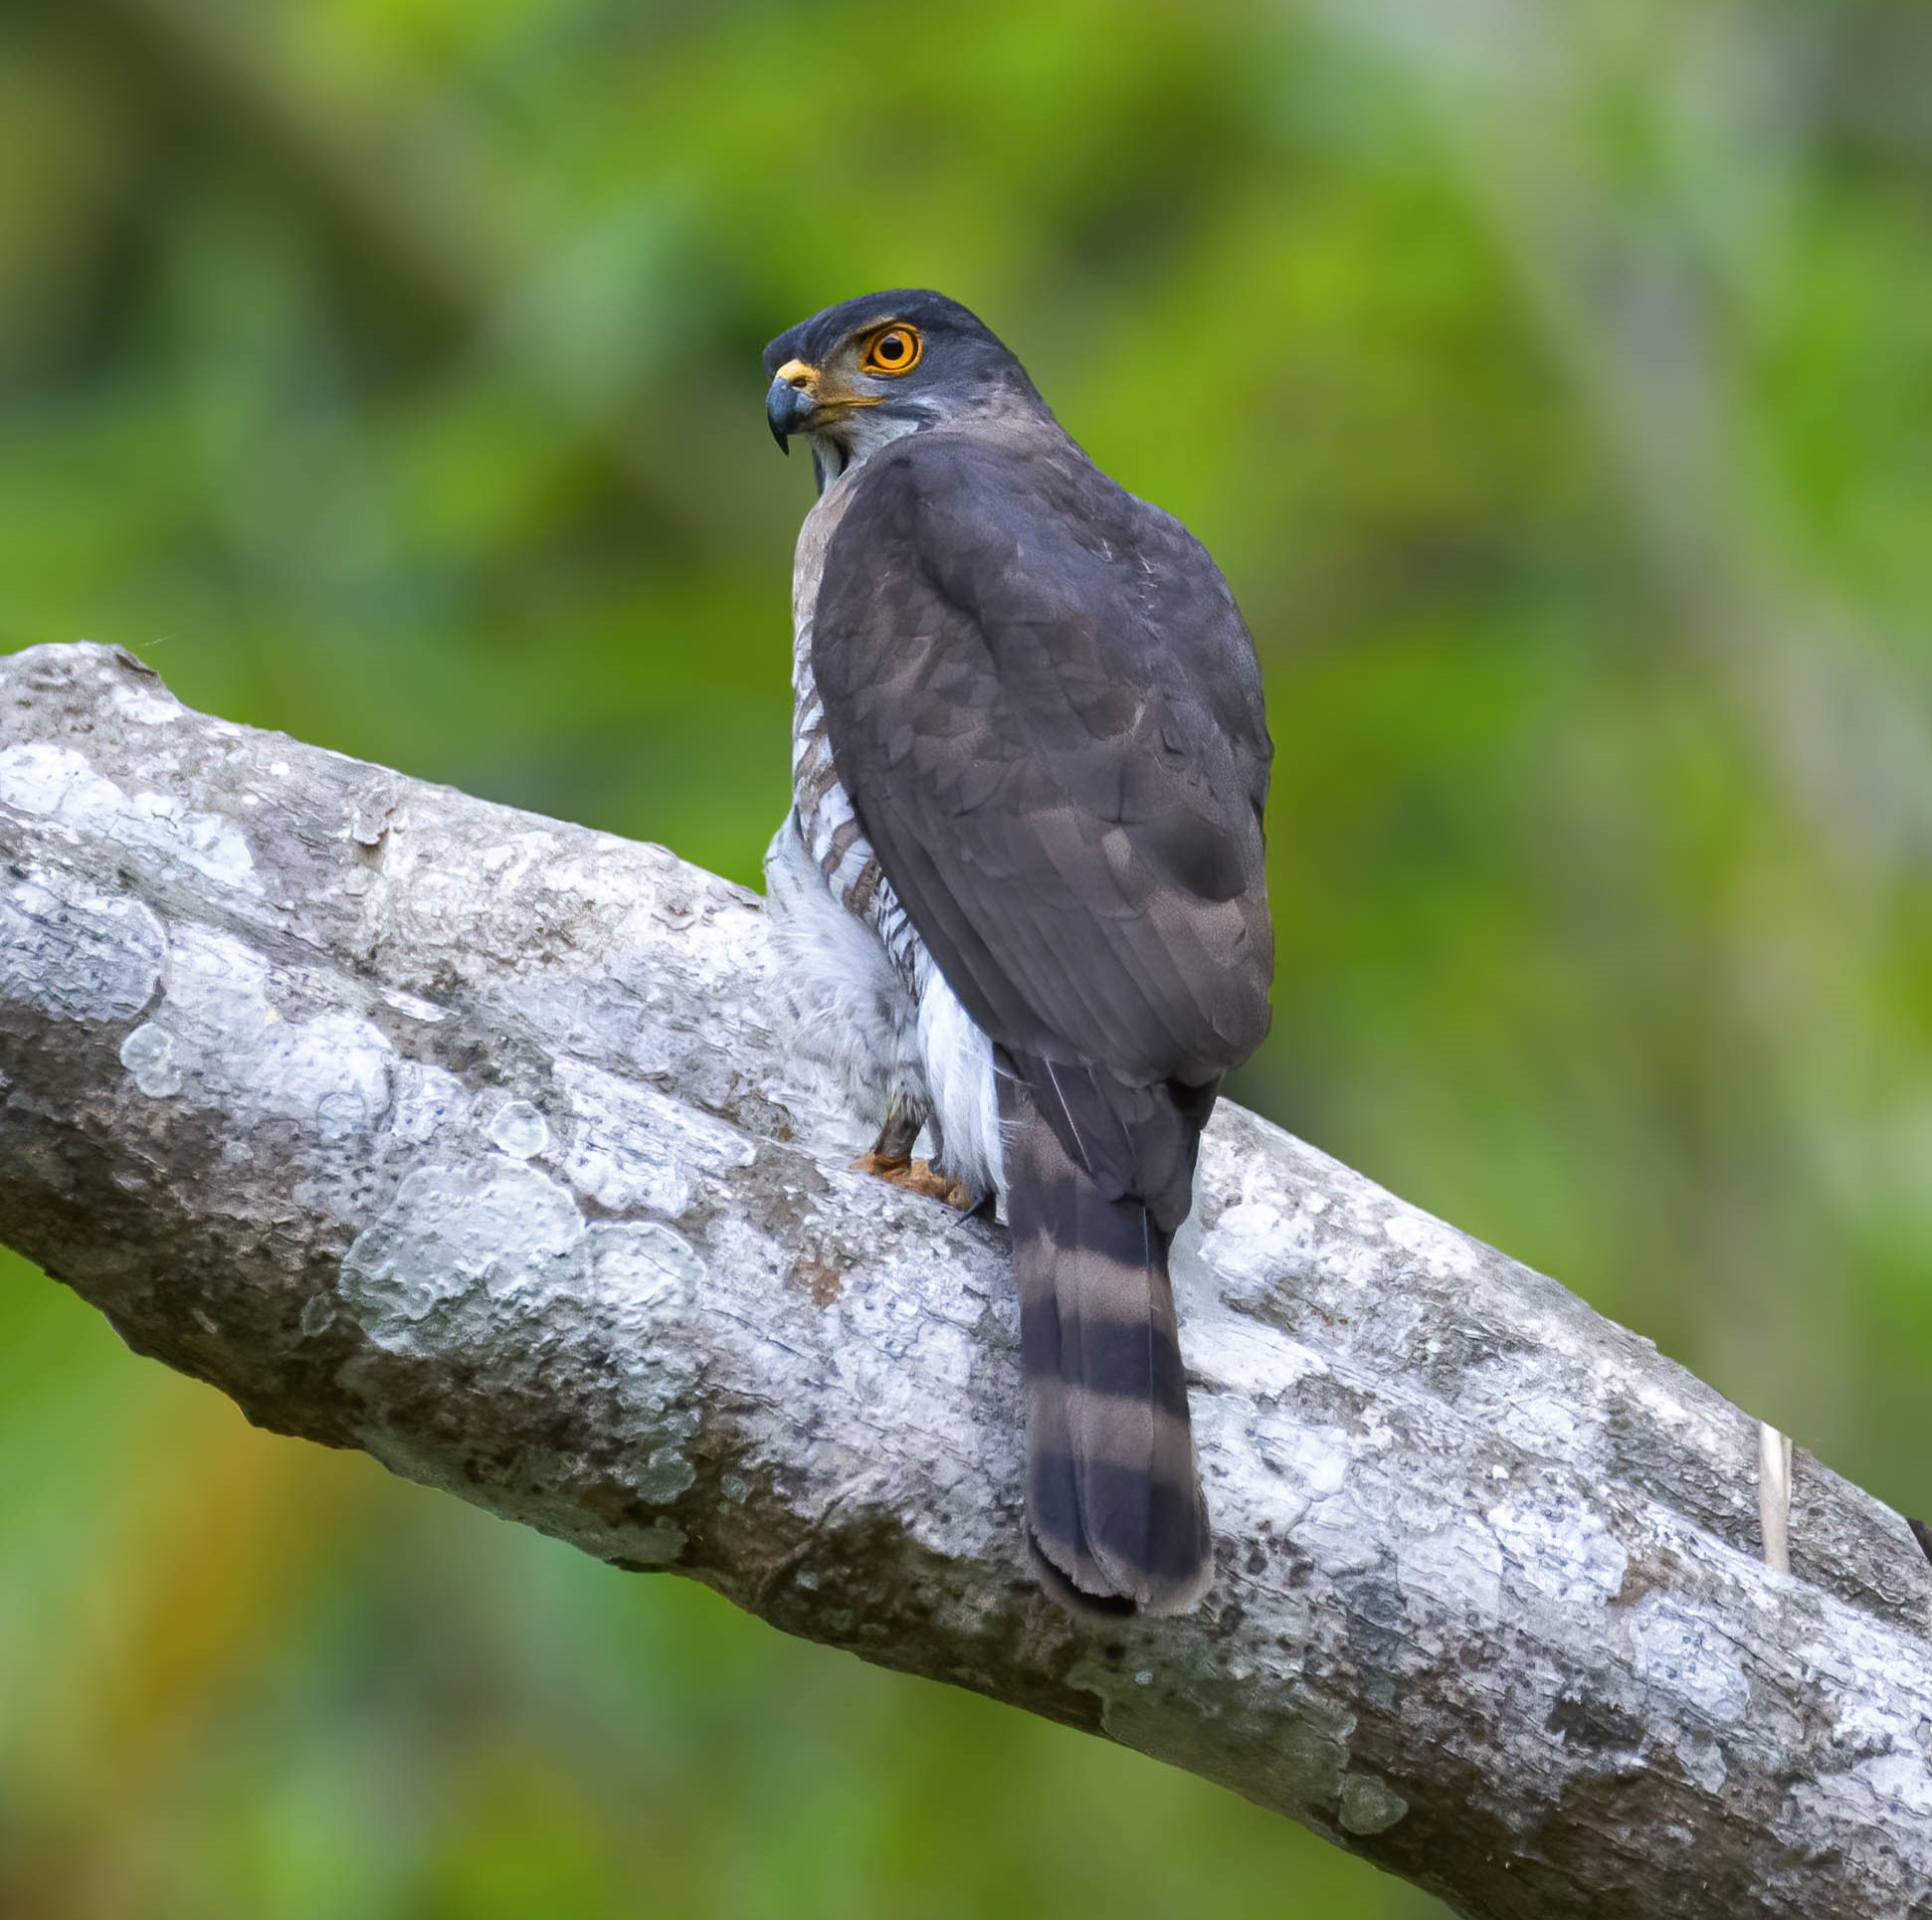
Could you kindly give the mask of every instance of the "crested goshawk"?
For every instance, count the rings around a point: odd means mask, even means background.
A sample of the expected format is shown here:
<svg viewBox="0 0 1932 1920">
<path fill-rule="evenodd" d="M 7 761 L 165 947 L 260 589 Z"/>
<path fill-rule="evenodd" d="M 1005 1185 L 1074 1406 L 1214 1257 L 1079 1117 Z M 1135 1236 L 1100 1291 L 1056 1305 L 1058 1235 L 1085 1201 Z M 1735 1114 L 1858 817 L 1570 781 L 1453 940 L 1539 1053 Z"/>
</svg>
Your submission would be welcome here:
<svg viewBox="0 0 1932 1920">
<path fill-rule="evenodd" d="M 1183 525 L 1105 477 L 1060 426 L 1013 354 L 971 312 L 932 291 L 896 290 L 846 301 L 782 333 L 765 351 L 768 419 L 776 439 L 809 435 L 820 493 L 799 534 L 794 575 L 794 806 L 767 855 L 768 892 L 806 1043 L 835 1062 L 881 1132 L 861 1167 L 965 1207 L 1000 1199 L 1016 1252 L 1029 1430 L 1028 1526 L 1045 1584 L 1067 1604 L 1174 1613 L 1196 1605 L 1212 1576 L 1212 1544 L 1194 1456 L 1167 1255 L 1188 1210 L 1199 1139 L 1223 1078 L 1266 1033 L 1273 949 L 1263 878 L 1263 812 L 1270 754 L 1256 651 L 1221 572 Z M 911 1158 L 922 1130 L 931 1161 Z"/>
</svg>

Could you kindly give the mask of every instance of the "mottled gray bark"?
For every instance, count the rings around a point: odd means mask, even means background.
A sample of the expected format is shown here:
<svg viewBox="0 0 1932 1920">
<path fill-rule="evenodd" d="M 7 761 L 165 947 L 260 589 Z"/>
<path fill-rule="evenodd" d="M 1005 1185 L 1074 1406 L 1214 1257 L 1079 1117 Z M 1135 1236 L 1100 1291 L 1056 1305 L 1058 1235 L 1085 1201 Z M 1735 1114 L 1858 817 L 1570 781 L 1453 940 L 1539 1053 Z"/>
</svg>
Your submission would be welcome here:
<svg viewBox="0 0 1932 1920">
<path fill-rule="evenodd" d="M 266 1427 L 345 1446 L 622 1565 L 685 1571 L 783 1628 L 1107 1735 L 1220 1781 L 1481 1916 L 1932 1916 L 1932 1573 L 1903 1520 L 1801 1454 L 1785 1575 L 1761 1564 L 1758 1427 L 1721 1397 L 1557 1286 L 1410 1207 L 1244 1111 L 1217 1117 L 1177 1282 L 1219 1577 L 1198 1617 L 1076 1625 L 1040 1598 L 1024 1566 L 1015 1315 L 1001 1232 L 845 1170 L 862 1133 L 787 1038 L 756 899 L 654 849 L 534 818 L 186 710 L 126 655 L 67 646 L 0 661 L 0 1236 L 92 1300 L 135 1348 L 219 1386 Z"/>
</svg>

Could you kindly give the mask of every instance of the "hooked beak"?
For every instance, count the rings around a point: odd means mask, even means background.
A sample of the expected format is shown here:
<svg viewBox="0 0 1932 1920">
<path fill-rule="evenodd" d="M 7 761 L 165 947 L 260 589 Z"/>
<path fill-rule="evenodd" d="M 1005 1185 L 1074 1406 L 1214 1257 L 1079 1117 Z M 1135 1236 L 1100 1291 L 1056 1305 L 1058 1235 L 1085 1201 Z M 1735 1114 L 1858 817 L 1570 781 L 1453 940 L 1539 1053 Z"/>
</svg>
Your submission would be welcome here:
<svg viewBox="0 0 1932 1920">
<path fill-rule="evenodd" d="M 779 368 L 768 390 L 766 408 L 768 424 L 781 453 L 789 453 L 788 439 L 792 435 L 801 432 L 818 405 L 819 370 L 795 358 Z"/>
</svg>

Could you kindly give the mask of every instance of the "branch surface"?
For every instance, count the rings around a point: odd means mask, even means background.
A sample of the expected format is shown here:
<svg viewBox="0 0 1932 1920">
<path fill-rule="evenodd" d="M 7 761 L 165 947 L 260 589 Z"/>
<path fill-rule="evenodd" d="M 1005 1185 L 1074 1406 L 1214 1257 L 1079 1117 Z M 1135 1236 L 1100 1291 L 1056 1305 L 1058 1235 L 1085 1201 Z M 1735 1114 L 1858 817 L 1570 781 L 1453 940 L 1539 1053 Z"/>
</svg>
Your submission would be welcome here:
<svg viewBox="0 0 1932 1920">
<path fill-rule="evenodd" d="M 626 1567 L 683 1571 L 786 1630 L 1098 1732 L 1234 1788 L 1481 1917 L 1932 1917 L 1932 1572 L 1903 1519 L 1801 1453 L 1785 1575 L 1760 1562 L 1757 1423 L 1559 1286 L 1420 1212 L 1246 1111 L 1218 1113 L 1175 1278 L 1219 1568 L 1206 1609 L 1178 1622 L 1073 1623 L 1039 1595 L 1024 1565 L 1017 1319 L 1001 1231 L 845 1170 L 860 1131 L 788 1041 L 758 900 L 664 852 L 520 813 L 186 709 L 125 653 L 71 645 L 0 660 L 0 1236 L 97 1305 L 134 1349 L 218 1386 L 264 1427 L 346 1447 Z"/>
</svg>

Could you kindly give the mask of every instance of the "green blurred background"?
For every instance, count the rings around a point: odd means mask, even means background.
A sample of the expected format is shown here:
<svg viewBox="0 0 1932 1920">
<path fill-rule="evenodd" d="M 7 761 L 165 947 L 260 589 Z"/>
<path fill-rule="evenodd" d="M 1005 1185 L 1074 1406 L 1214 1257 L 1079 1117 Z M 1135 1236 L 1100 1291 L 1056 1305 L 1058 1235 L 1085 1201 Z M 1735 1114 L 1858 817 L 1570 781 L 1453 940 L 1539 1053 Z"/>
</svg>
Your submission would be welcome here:
<svg viewBox="0 0 1932 1920">
<path fill-rule="evenodd" d="M 671 5 L 652 0 L 11 0 L 0 15 L 0 648 L 88 636 L 141 653 L 189 702 L 519 804 L 653 840 L 747 881 L 786 799 L 789 547 L 810 481 L 765 439 L 757 349 L 787 322 L 856 290 L 929 283 L 981 309 L 1106 469 L 1188 519 L 1224 563 L 1262 649 L 1279 751 L 1271 829 L 1280 964 L 1275 1031 L 1241 1095 L 1390 1186 L 1557 1275 L 1900 1507 L 1932 1507 L 1924 1384 L 1932 1378 L 1932 18 L 1921 4 L 1335 0 L 1330 4 Z M 509 1920 L 531 1915 L 905 1920 L 1044 1914 L 1415 1917 L 1442 1909 L 1229 1796 L 1098 1743 L 777 1636 L 681 1582 L 624 1577 L 342 1457 L 250 1432 L 225 1401 L 128 1356 L 94 1315 L 14 1261 L 0 1282 L 0 1912 L 8 1920 Z"/>
</svg>

